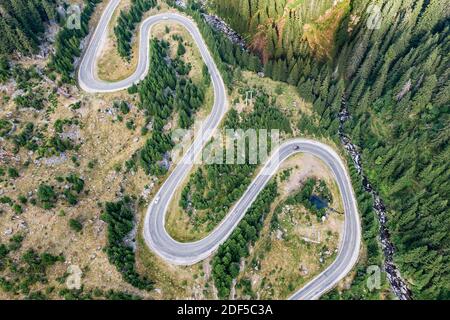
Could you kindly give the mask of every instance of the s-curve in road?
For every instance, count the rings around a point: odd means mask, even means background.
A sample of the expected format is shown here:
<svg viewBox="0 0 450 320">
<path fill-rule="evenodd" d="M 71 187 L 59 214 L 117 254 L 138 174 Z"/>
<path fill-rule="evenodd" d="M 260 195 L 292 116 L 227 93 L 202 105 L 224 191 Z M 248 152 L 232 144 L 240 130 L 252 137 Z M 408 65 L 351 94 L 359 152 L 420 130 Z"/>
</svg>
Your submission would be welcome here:
<svg viewBox="0 0 450 320">
<path fill-rule="evenodd" d="M 352 268 L 357 261 L 361 242 L 360 222 L 355 198 L 348 173 L 344 164 L 336 152 L 327 145 L 308 139 L 295 139 L 284 142 L 272 155 L 243 195 L 220 224 L 204 239 L 189 243 L 181 243 L 174 240 L 165 230 L 165 219 L 168 207 L 177 189 L 192 169 L 194 160 L 199 156 L 205 143 L 210 140 L 227 110 L 228 104 L 225 85 L 212 57 L 198 29 L 192 20 L 180 14 L 170 13 L 159 14 L 148 18 L 140 25 L 139 58 L 136 70 L 129 78 L 116 82 L 108 82 L 97 79 L 96 62 L 106 40 L 109 22 L 120 0 L 111 0 L 105 9 L 82 60 L 79 70 L 78 77 L 80 87 L 87 92 L 112 92 L 125 89 L 143 79 L 147 74 L 149 66 L 149 36 L 152 27 L 159 22 L 170 21 L 183 25 L 190 33 L 199 48 L 202 57 L 210 72 L 215 96 L 214 104 L 210 114 L 204 123 L 201 134 L 197 135 L 192 144 L 183 157 L 167 178 L 148 207 L 144 224 L 144 237 L 147 244 L 155 253 L 169 263 L 180 265 L 192 265 L 210 256 L 230 235 L 258 195 L 274 174 L 281 163 L 293 154 L 301 152 L 311 154 L 319 158 L 331 168 L 338 185 L 344 206 L 345 218 L 343 233 L 336 260 L 323 272 L 290 297 L 292 299 L 316 299 L 336 285 Z"/>
</svg>

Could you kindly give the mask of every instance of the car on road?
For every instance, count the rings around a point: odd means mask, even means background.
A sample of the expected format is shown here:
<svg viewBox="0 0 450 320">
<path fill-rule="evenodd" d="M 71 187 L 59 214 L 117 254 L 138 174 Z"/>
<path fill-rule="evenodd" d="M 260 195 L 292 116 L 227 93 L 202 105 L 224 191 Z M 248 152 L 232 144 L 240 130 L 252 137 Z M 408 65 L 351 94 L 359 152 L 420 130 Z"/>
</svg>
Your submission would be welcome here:
<svg viewBox="0 0 450 320">
<path fill-rule="evenodd" d="M 171 186 L 179 186 L 187 175 L 190 167 L 181 164 L 176 166 L 147 210 L 144 225 L 144 236 L 147 246 L 165 260 L 176 265 L 192 265 L 209 257 L 231 233 L 235 228 L 253 202 L 256 195 L 261 191 L 264 186 L 261 182 L 267 183 L 273 174 L 261 173 L 254 179 L 258 179 L 242 197 L 237 206 L 209 236 L 194 242 L 181 244 L 173 240 L 165 229 L 164 222 L 167 204 L 173 197 L 174 193 Z M 323 292 L 328 291 L 350 271 L 358 258 L 361 236 L 358 213 L 355 199 L 351 189 L 351 183 L 347 180 L 346 169 L 339 160 L 339 155 L 330 152 L 316 141 L 307 141 L 300 139 L 298 141 L 288 142 L 280 147 L 279 154 L 288 155 L 296 153 L 301 150 L 308 151 L 314 155 L 324 154 L 324 161 L 329 164 L 336 177 L 340 191 L 348 196 L 342 196 L 346 210 L 344 222 L 344 232 L 342 246 L 333 264 L 329 267 L 332 272 L 329 276 L 320 275 L 289 298 L 317 299 Z M 109 14 L 103 14 L 98 28 L 99 33 L 94 32 L 93 39 L 99 41 L 91 41 L 81 63 L 79 75 L 80 87 L 89 92 L 115 92 L 129 87 L 134 83 L 145 77 L 147 70 L 145 66 L 136 71 L 136 76 L 131 76 L 125 80 L 113 83 L 97 81 L 93 73 L 96 54 L 101 51 L 103 42 L 99 40 L 107 34 L 108 30 L 106 26 L 111 18 Z M 205 43 L 201 39 L 201 34 L 195 25 L 190 19 L 171 13 L 156 15 L 145 21 L 143 25 L 150 27 L 162 20 L 174 20 L 180 23 L 193 32 L 194 39 L 204 56 L 204 61 L 211 73 L 214 86 L 218 90 L 215 94 L 213 108 L 211 112 L 212 117 L 205 129 L 216 130 L 228 106 L 226 88 Z M 140 42 L 141 47 L 148 42 L 148 35 L 140 35 Z M 108 8 L 116 9 L 120 1 L 114 0 L 109 2 Z M 268 169 L 274 168 L 273 164 L 280 164 L 268 162 Z M 197 146 L 199 140 L 194 140 L 193 147 Z M 145 56 L 138 59 L 148 59 L 148 51 Z M 193 156 L 200 153 L 193 151 Z M 159 198 L 164 194 L 164 199 Z"/>
</svg>

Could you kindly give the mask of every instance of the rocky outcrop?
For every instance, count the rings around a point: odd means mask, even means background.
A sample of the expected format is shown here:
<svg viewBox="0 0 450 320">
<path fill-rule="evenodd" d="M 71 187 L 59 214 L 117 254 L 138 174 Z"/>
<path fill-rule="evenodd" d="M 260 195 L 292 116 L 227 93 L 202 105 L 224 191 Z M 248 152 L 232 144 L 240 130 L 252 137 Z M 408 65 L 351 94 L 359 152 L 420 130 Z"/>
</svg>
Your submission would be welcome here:
<svg viewBox="0 0 450 320">
<path fill-rule="evenodd" d="M 242 37 L 229 26 L 222 20 L 218 17 L 214 15 L 210 15 L 203 13 L 202 15 L 207 23 L 213 27 L 215 29 L 221 32 L 229 38 L 231 42 L 235 44 L 240 46 L 241 48 L 246 49 L 246 44 Z"/>
</svg>

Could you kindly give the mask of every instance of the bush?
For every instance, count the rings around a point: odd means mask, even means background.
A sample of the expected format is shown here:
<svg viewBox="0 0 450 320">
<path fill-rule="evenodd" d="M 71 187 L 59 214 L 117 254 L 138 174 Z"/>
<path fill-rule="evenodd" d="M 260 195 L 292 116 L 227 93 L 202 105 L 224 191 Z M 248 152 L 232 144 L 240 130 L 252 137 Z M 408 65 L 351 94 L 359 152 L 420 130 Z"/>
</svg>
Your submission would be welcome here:
<svg viewBox="0 0 450 320">
<path fill-rule="evenodd" d="M 177 55 L 179 56 L 183 56 L 186 52 L 186 50 L 182 42 L 180 41 L 178 45 L 177 51 Z"/>
<path fill-rule="evenodd" d="M 10 197 L 6 196 L 2 196 L 4 197 L 0 197 L 0 203 L 3 204 L 10 204 L 10 206 L 13 202 L 13 201 Z"/>
<path fill-rule="evenodd" d="M 19 177 L 19 173 L 17 169 L 13 167 L 9 167 L 8 170 L 8 174 L 10 178 L 14 179 L 18 177 Z"/>
<path fill-rule="evenodd" d="M 128 114 L 130 110 L 130 108 L 128 104 L 126 103 L 128 102 L 122 101 L 120 104 L 120 111 L 124 114 Z"/>
<path fill-rule="evenodd" d="M 20 205 L 16 204 L 15 203 L 12 207 L 12 208 L 16 214 L 21 214 L 23 211 L 22 207 Z"/>
<path fill-rule="evenodd" d="M 18 201 L 23 204 L 26 204 L 28 200 L 27 199 L 24 195 L 19 195 L 18 197 Z"/>
<path fill-rule="evenodd" d="M 69 226 L 73 231 L 77 232 L 81 232 L 83 228 L 83 226 L 81 222 L 79 220 L 75 219 L 70 219 L 69 222 Z"/>
<path fill-rule="evenodd" d="M 38 191 L 37 196 L 39 201 L 44 209 L 49 209 L 53 207 L 57 200 L 57 195 L 54 190 L 53 187 L 45 184 L 41 184 L 38 188 Z"/>
</svg>

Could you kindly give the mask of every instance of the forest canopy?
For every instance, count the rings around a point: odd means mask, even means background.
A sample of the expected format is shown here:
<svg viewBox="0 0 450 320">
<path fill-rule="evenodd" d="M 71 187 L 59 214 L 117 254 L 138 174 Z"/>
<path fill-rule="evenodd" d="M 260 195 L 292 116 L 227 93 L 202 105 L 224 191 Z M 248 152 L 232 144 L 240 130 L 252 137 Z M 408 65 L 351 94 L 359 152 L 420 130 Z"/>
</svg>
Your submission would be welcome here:
<svg viewBox="0 0 450 320">
<path fill-rule="evenodd" d="M 302 97 L 314 104 L 314 117 L 321 126 L 315 133 L 332 135 L 338 142 L 339 116 L 344 100 L 351 116 L 344 126 L 344 131 L 360 149 L 365 172 L 387 205 L 389 229 L 396 249 L 395 261 L 413 291 L 413 297 L 427 299 L 448 299 L 450 295 L 449 247 L 450 243 L 448 191 L 450 187 L 449 149 L 450 61 L 450 24 L 448 6 L 444 1 L 435 0 L 377 1 L 382 18 L 379 26 L 370 27 L 373 11 L 367 11 L 369 2 L 360 0 L 350 1 L 348 7 L 344 6 L 347 1 L 315 1 L 312 10 L 301 10 L 312 5 L 312 1 L 231 0 L 226 2 L 213 0 L 210 7 L 239 32 L 249 38 L 249 47 L 263 58 L 265 74 L 273 79 L 287 82 L 297 87 Z M 340 23 L 335 27 L 326 54 L 318 56 L 311 44 L 311 32 L 322 30 L 316 37 L 320 43 L 332 26 L 327 23 L 327 10 L 338 12 Z"/>
<path fill-rule="evenodd" d="M 45 23 L 56 19 L 55 0 L 2 0 L 0 4 L 0 55 L 5 54 L 9 54 L 16 52 L 26 55 L 32 54 L 37 52 L 41 36 L 45 30 Z"/>
</svg>

